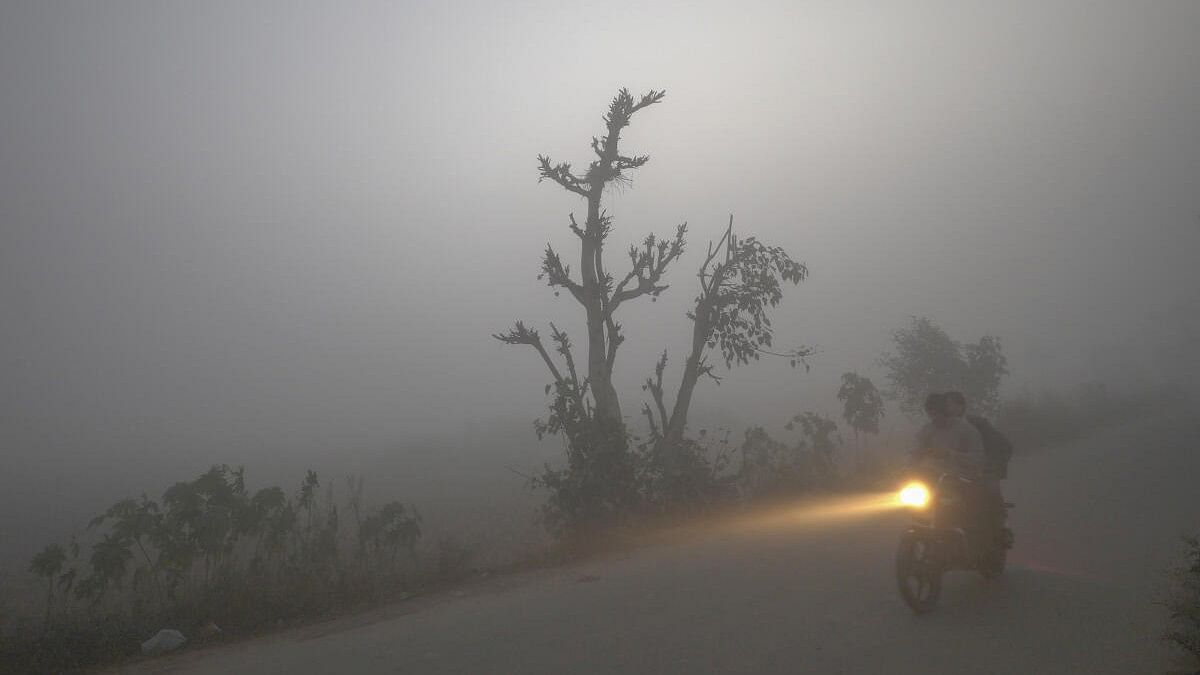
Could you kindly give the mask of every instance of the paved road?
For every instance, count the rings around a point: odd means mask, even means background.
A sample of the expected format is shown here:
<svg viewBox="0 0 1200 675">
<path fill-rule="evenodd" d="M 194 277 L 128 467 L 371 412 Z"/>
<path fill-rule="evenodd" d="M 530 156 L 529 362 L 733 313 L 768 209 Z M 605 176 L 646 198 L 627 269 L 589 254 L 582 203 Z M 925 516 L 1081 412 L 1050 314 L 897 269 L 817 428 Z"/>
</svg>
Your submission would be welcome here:
<svg viewBox="0 0 1200 675">
<path fill-rule="evenodd" d="M 242 673 L 1160 673 L 1180 666 L 1160 638 L 1165 614 L 1159 605 L 1182 531 L 1200 531 L 1200 447 L 1200 416 L 1190 410 L 1106 432 L 1087 441 L 1015 462 L 1007 493 L 1018 505 L 1011 518 L 1018 537 L 1008 574 L 995 583 L 964 572 L 949 576 L 938 611 L 916 618 L 898 599 L 891 574 L 892 553 L 904 514 L 871 508 L 871 498 L 786 509 L 627 554 L 560 569 L 489 580 L 437 599 L 414 601 L 257 640 L 131 665 L 124 672 Z"/>
</svg>

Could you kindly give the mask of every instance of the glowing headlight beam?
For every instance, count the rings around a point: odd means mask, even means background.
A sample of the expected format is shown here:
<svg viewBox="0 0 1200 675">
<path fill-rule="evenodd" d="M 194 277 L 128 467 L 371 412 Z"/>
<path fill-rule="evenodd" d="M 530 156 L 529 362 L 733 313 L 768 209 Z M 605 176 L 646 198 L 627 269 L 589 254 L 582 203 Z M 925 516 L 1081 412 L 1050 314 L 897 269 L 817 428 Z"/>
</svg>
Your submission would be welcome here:
<svg viewBox="0 0 1200 675">
<path fill-rule="evenodd" d="M 878 493 L 867 493 L 812 500 L 769 509 L 739 518 L 731 523 L 732 530 L 753 530 L 762 528 L 831 526 L 869 518 L 875 515 L 897 510 L 904 507 L 897 503 L 894 491 Z"/>
<path fill-rule="evenodd" d="M 900 503 L 906 506 L 917 508 L 923 508 L 928 505 L 930 498 L 930 493 L 928 489 L 924 484 L 917 482 L 913 482 L 904 486 L 900 491 L 898 496 Z"/>
</svg>

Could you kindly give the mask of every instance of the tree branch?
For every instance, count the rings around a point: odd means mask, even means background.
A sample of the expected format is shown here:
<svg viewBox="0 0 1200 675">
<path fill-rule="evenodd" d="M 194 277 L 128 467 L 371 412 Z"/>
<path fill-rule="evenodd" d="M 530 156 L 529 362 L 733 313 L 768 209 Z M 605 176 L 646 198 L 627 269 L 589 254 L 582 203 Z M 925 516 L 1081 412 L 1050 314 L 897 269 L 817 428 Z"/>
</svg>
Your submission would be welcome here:
<svg viewBox="0 0 1200 675">
<path fill-rule="evenodd" d="M 571 380 L 578 389 L 580 383 L 578 377 L 574 359 L 571 350 L 572 344 L 568 336 L 565 332 L 560 330 L 551 322 L 552 338 L 556 345 L 556 351 L 565 358 Z"/>
<path fill-rule="evenodd" d="M 551 245 L 547 244 L 543 257 L 542 266 L 542 272 L 538 275 L 538 279 L 545 279 L 549 287 L 559 287 L 567 289 L 578 302 L 583 303 L 583 286 L 570 278 L 570 267 L 563 264 L 561 258 L 553 249 Z"/>
<path fill-rule="evenodd" d="M 566 381 L 550 357 L 543 344 L 537 331 L 526 327 L 522 321 L 517 321 L 512 329 L 506 333 L 492 334 L 494 338 L 506 344 L 515 345 L 522 344 L 532 346 L 542 358 L 558 385 L 565 385 Z"/>
<path fill-rule="evenodd" d="M 650 392 L 658 411 L 659 417 L 662 423 L 664 429 L 671 423 L 666 410 L 663 391 L 663 378 L 665 369 L 667 362 L 667 353 L 665 349 L 655 367 L 655 374 L 654 378 L 648 378 L 642 388 Z"/>
<path fill-rule="evenodd" d="M 585 233 L 583 229 L 577 223 L 573 213 L 572 212 L 569 216 L 570 225 L 569 226 L 571 230 L 575 235 L 581 239 L 585 238 Z"/>
<path fill-rule="evenodd" d="M 733 217 L 731 213 L 727 229 L 715 245 L 710 240 L 705 260 L 701 266 L 698 273 L 701 282 L 702 296 L 710 296 L 714 289 L 722 283 L 725 271 L 731 259 L 730 249 L 732 245 L 733 238 L 732 231 Z M 726 258 L 725 263 L 718 263 L 709 273 L 709 267 L 724 248 Z"/>
<path fill-rule="evenodd" d="M 585 180 L 571 173 L 571 163 L 564 163 L 552 164 L 549 157 L 542 155 L 538 155 L 539 182 L 546 179 L 550 179 L 565 189 L 584 197 L 588 196 L 587 184 Z"/>
<path fill-rule="evenodd" d="M 819 353 L 818 348 L 806 346 L 801 346 L 786 352 L 776 352 L 758 347 L 754 348 L 757 353 L 789 359 L 791 367 L 795 368 L 798 364 L 803 365 L 806 372 L 810 371 L 811 367 L 807 359 Z"/>
<path fill-rule="evenodd" d="M 617 322 L 616 323 L 610 315 L 605 317 L 605 321 L 608 339 L 607 343 L 606 364 L 611 373 L 611 371 L 615 363 L 616 354 L 619 347 L 624 341 L 625 338 L 620 334 L 621 324 Z"/>
<path fill-rule="evenodd" d="M 641 249 L 631 246 L 628 253 L 631 263 L 631 269 L 616 287 L 606 308 L 606 313 L 610 315 L 624 302 L 648 294 L 656 296 L 669 287 L 658 283 L 671 263 L 680 257 L 684 251 L 686 242 L 687 222 L 677 227 L 673 240 L 659 239 L 652 233 L 644 240 Z M 636 279 L 638 284 L 630 289 L 629 283 Z"/>
<path fill-rule="evenodd" d="M 712 379 L 715 384 L 719 385 L 723 378 L 714 372 L 714 366 L 709 363 L 706 356 L 700 359 L 698 370 L 700 376 L 706 376 Z"/>
<path fill-rule="evenodd" d="M 598 190 L 610 181 L 623 179 L 622 170 L 639 168 L 648 162 L 649 157 L 644 155 L 630 157 L 621 155 L 618 150 L 620 131 L 630 123 L 630 119 L 637 111 L 661 101 L 665 95 L 665 91 L 652 90 L 636 101 L 627 89 L 622 88 L 611 102 L 608 113 L 604 117 L 607 133 L 601 137 L 592 139 L 592 148 L 598 159 L 590 164 L 585 180 L 591 189 Z"/>
<path fill-rule="evenodd" d="M 651 433 L 651 440 L 656 441 L 662 437 L 662 433 L 660 432 L 660 428 L 656 423 L 653 413 L 648 403 L 643 403 L 643 407 L 642 412 L 647 418 Z"/>
</svg>

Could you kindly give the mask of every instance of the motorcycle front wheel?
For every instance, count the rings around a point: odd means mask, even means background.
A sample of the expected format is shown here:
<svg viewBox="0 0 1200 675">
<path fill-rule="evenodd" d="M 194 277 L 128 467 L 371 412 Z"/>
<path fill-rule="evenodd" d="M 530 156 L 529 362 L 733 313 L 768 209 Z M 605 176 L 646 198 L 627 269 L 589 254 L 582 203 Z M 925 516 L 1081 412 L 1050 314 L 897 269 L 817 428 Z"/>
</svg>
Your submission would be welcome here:
<svg viewBox="0 0 1200 675">
<path fill-rule="evenodd" d="M 934 543 L 927 538 L 906 533 L 901 539 L 896 555 L 895 567 L 898 587 L 901 597 L 912 610 L 919 614 L 931 611 L 936 605 L 940 595 L 943 570 Z"/>
</svg>

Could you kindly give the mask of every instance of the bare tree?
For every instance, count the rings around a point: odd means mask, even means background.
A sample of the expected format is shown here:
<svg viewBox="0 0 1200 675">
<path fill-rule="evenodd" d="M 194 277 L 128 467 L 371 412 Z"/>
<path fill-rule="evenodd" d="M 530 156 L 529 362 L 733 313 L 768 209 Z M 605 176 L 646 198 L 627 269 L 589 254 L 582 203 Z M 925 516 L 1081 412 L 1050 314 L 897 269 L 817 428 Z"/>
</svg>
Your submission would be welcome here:
<svg viewBox="0 0 1200 675">
<path fill-rule="evenodd" d="M 580 240 L 579 279 L 572 278 L 570 267 L 549 244 L 545 249 L 540 277 L 552 287 L 566 290 L 582 307 L 586 315 L 587 344 L 586 379 L 579 378 L 566 334 L 554 329 L 557 350 L 565 359 L 568 369 L 565 374 L 555 366 L 536 332 L 528 329 L 520 322 L 507 333 L 494 335 L 498 339 L 510 344 L 525 344 L 534 347 L 550 370 L 555 382 L 590 417 L 617 425 L 622 423 L 620 402 L 612 382 L 612 374 L 618 348 L 624 340 L 615 314 L 621 305 L 644 295 L 656 296 L 667 288 L 660 283 L 667 267 L 683 253 L 686 223 L 678 226 L 673 238 L 662 239 L 650 234 L 640 246 L 629 249 L 630 268 L 617 282 L 607 270 L 604 258 L 605 244 L 612 230 L 612 219 L 601 206 L 606 186 L 629 182 L 629 171 L 645 166 L 649 156 L 623 154 L 619 147 L 621 131 L 628 126 L 635 113 L 662 100 L 666 92 L 653 90 L 637 99 L 623 88 L 612 101 L 604 118 L 606 134 L 592 139 L 591 147 L 596 157 L 583 175 L 575 174 L 570 163 L 555 163 L 545 156 L 537 157 L 540 180 L 550 180 L 586 201 L 586 219 L 581 227 L 572 213 L 569 217 L 569 230 Z"/>
<path fill-rule="evenodd" d="M 606 134 L 590 142 L 596 157 L 581 176 L 567 163 L 555 163 L 545 156 L 537 157 L 540 180 L 548 179 L 587 202 L 587 217 L 581 227 L 573 214 L 568 216 L 568 227 L 580 242 L 578 278 L 550 244 L 544 250 L 539 277 L 558 293 L 566 290 L 582 307 L 586 320 L 586 363 L 577 365 L 573 343 L 565 331 L 550 323 L 551 349 L 546 346 L 538 331 L 518 320 L 510 331 L 492 336 L 504 343 L 532 346 L 552 377 L 545 393 L 555 392 L 548 419 L 537 423 L 538 434 L 562 432 L 566 435 L 569 467 L 564 471 L 548 471 L 534 483 L 550 488 L 560 511 L 583 512 L 589 498 L 600 512 L 612 513 L 630 501 L 628 487 L 635 479 L 620 402 L 612 378 L 618 350 L 625 339 L 616 313 L 624 304 L 644 296 L 656 297 L 669 287 L 662 281 L 673 263 L 684 253 L 687 223 L 677 226 L 672 237 L 650 235 L 627 251 L 628 270 L 616 277 L 605 268 L 605 244 L 612 231 L 612 219 L 602 207 L 603 192 L 608 185 L 629 183 L 629 172 L 647 164 L 647 155 L 628 155 L 619 149 L 620 134 L 636 112 L 661 101 L 665 92 L 653 90 L 637 99 L 623 88 L 610 104 L 605 116 Z M 698 272 L 700 291 L 688 316 L 692 323 L 692 339 L 675 399 L 669 409 L 662 386 L 668 357 L 665 351 L 643 388 L 651 392 L 654 408 L 647 403 L 642 407 L 651 431 L 649 445 L 655 449 L 654 457 L 671 459 L 684 438 L 689 410 L 697 384 L 705 375 L 719 381 L 707 353 L 718 348 L 727 367 L 756 360 L 766 353 L 788 358 L 794 367 L 812 352 L 805 348 L 782 353 L 770 351 L 774 334 L 767 311 L 782 300 L 784 282 L 798 283 L 807 277 L 807 268 L 789 257 L 786 251 L 734 233 L 732 216 L 721 238 L 710 244 Z"/>
</svg>

